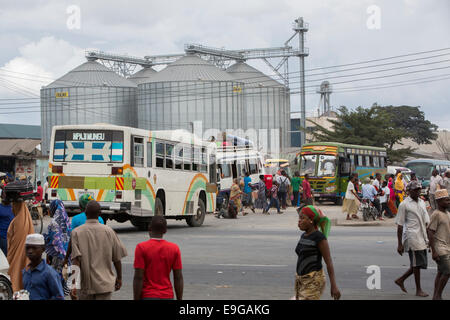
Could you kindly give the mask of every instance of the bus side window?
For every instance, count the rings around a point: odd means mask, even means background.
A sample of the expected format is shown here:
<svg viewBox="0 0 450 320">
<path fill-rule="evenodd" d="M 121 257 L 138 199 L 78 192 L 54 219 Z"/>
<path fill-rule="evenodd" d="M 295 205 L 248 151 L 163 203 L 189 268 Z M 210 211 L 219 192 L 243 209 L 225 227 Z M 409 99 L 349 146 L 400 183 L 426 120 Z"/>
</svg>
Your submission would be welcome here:
<svg viewBox="0 0 450 320">
<path fill-rule="evenodd" d="M 371 167 L 372 165 L 370 160 L 370 156 L 365 156 L 365 164 L 367 167 Z"/>
<path fill-rule="evenodd" d="M 174 149 L 174 145 L 170 144 L 166 144 L 165 155 L 165 168 L 168 169 L 173 169 L 173 165 Z"/>
<path fill-rule="evenodd" d="M 373 163 L 374 167 L 378 167 L 380 166 L 379 161 L 379 157 L 375 156 L 374 158 L 373 156 Z"/>
<path fill-rule="evenodd" d="M 175 169 L 180 170 L 182 169 L 183 161 L 183 147 L 179 144 L 177 144 L 175 148 Z"/>
<path fill-rule="evenodd" d="M 152 154 L 153 156 L 152 148 L 152 144 L 151 142 L 147 142 L 147 167 L 150 168 L 152 167 Z"/>
<path fill-rule="evenodd" d="M 363 160 L 363 156 L 362 155 L 358 155 L 357 160 L 358 158 L 358 162 L 357 165 L 360 166 L 364 166 Z"/>
<path fill-rule="evenodd" d="M 193 159 L 193 171 L 197 171 L 198 172 L 200 171 L 201 155 L 200 148 L 196 147 L 194 147 L 193 150 L 194 150 Z"/>
<path fill-rule="evenodd" d="M 164 168 L 164 160 L 165 148 L 165 144 L 163 143 L 157 142 L 156 145 L 156 167 L 163 168 Z"/>
<path fill-rule="evenodd" d="M 183 169 L 187 171 L 189 171 L 191 170 L 192 158 L 192 151 L 191 147 L 185 147 L 187 146 L 183 147 Z"/>
<path fill-rule="evenodd" d="M 201 156 L 201 162 L 200 171 L 206 173 L 207 171 L 207 155 L 206 148 L 204 147 L 202 147 Z"/>
<path fill-rule="evenodd" d="M 380 159 L 380 165 L 383 169 L 385 166 L 385 159 L 386 158 L 382 157 Z"/>
<path fill-rule="evenodd" d="M 134 161 L 134 166 L 139 167 L 143 167 L 144 165 L 144 143 L 143 138 L 137 137 L 133 137 Z"/>
</svg>

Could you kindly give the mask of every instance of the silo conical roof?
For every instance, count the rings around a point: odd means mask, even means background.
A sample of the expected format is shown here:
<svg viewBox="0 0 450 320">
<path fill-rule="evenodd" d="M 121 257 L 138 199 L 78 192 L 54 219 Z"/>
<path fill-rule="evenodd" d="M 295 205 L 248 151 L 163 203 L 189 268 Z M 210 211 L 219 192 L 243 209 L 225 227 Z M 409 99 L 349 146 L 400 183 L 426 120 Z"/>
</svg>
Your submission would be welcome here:
<svg viewBox="0 0 450 320">
<path fill-rule="evenodd" d="M 253 67 L 252 67 L 244 62 L 237 62 L 226 69 L 226 72 L 230 74 L 234 79 L 244 83 L 247 87 L 284 87 L 284 85 L 276 81 Z"/>
<path fill-rule="evenodd" d="M 148 82 L 150 78 L 152 78 L 156 73 L 157 75 L 157 71 L 150 67 L 144 67 L 144 68 L 132 75 L 128 78 L 131 81 L 138 85 L 142 83 L 144 83 Z"/>
<path fill-rule="evenodd" d="M 136 84 L 117 74 L 113 71 L 95 61 L 87 61 L 48 85 L 44 89 L 75 87 L 95 87 L 99 86 L 118 87 L 130 87 L 137 88 Z"/>
<path fill-rule="evenodd" d="M 158 82 L 181 81 L 235 81 L 235 79 L 225 72 L 214 65 L 202 59 L 198 56 L 193 54 L 189 54 L 168 65 L 166 68 L 151 77 L 148 82 Z"/>
</svg>

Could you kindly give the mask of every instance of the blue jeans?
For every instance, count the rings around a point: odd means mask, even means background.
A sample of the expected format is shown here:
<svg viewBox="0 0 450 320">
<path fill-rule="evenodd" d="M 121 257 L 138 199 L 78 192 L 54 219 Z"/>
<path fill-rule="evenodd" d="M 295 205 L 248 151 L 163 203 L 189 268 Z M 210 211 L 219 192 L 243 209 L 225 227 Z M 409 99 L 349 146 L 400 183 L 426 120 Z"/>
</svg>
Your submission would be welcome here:
<svg viewBox="0 0 450 320">
<path fill-rule="evenodd" d="M 275 204 L 277 209 L 277 212 L 280 212 L 280 205 L 278 199 L 276 198 L 271 197 L 270 199 L 270 203 L 267 206 L 265 211 L 268 212 L 271 207 Z"/>
<path fill-rule="evenodd" d="M 1 238 L 0 236 L 0 248 L 3 252 L 6 257 L 7 255 L 7 239 Z"/>
</svg>

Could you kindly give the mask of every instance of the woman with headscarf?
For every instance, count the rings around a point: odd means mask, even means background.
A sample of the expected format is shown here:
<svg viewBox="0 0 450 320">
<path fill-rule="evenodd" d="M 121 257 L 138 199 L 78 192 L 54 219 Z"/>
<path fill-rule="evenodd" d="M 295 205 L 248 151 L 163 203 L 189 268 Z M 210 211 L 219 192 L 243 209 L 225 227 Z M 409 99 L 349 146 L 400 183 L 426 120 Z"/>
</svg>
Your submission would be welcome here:
<svg viewBox="0 0 450 320">
<path fill-rule="evenodd" d="M 400 171 L 397 175 L 395 182 L 394 189 L 395 187 L 395 192 L 397 203 L 397 208 L 401 202 L 403 202 L 404 197 L 405 193 L 405 185 L 402 178 L 403 178 L 402 174 Z"/>
<path fill-rule="evenodd" d="M 331 285 L 331 296 L 337 301 L 341 295 L 336 283 L 333 264 L 327 239 L 330 229 L 331 223 L 329 219 L 323 214 L 321 210 L 314 206 L 310 205 L 298 209 L 299 217 L 298 228 L 304 232 L 299 241 L 295 250 L 298 256 L 297 267 L 297 272 L 295 284 L 296 300 L 319 300 L 325 288 L 326 281 L 322 266 L 322 256 L 325 261 Z"/>
<path fill-rule="evenodd" d="M 63 203 L 61 200 L 53 200 L 50 204 L 50 215 L 52 216 L 52 220 L 48 227 L 48 233 L 44 235 L 46 244 L 45 245 L 45 251 L 47 255 L 47 263 L 50 265 L 61 275 L 61 280 L 66 255 L 70 239 L 71 224 Z M 63 280 L 63 287 L 66 294 L 70 293 L 66 285 Z"/>
<path fill-rule="evenodd" d="M 25 244 L 27 235 L 35 233 L 31 216 L 25 202 L 22 201 L 12 202 L 12 209 L 15 217 L 14 218 L 9 226 L 7 233 L 7 239 L 8 247 L 7 258 L 9 265 L 8 273 L 10 277 L 14 292 L 20 291 L 23 287 L 22 278 L 22 271 L 30 262 L 26 256 Z"/>
<path fill-rule="evenodd" d="M 388 179 L 388 186 L 390 193 L 389 192 L 388 206 L 393 215 L 397 215 L 396 196 L 394 188 L 394 175 L 391 175 Z"/>
</svg>

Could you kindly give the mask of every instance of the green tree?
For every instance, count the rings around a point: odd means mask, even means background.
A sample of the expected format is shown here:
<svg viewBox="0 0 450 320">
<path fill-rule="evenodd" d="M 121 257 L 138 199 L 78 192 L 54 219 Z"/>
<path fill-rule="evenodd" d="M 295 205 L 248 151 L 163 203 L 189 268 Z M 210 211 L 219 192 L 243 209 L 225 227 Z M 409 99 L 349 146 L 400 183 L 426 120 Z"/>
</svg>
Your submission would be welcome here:
<svg viewBox="0 0 450 320">
<path fill-rule="evenodd" d="M 415 150 L 409 147 L 393 149 L 394 145 L 401 144 L 402 138 L 410 138 L 419 144 L 430 143 L 432 139 L 436 137 L 434 132 L 437 127 L 429 121 L 425 120 L 424 115 L 417 107 L 402 106 L 398 107 L 382 107 L 375 104 L 369 108 L 358 107 L 353 111 L 348 110 L 345 106 L 339 108 L 336 120 L 328 120 L 332 125 L 330 130 L 312 121 L 314 126 L 310 131 L 315 141 L 332 141 L 350 144 L 374 146 L 379 147 L 385 147 L 387 151 L 389 163 L 401 162 Z"/>
</svg>

